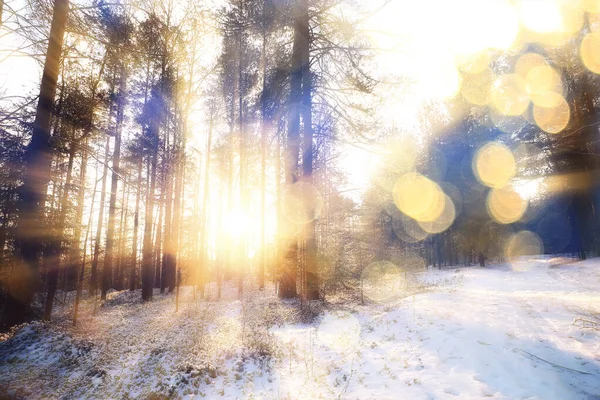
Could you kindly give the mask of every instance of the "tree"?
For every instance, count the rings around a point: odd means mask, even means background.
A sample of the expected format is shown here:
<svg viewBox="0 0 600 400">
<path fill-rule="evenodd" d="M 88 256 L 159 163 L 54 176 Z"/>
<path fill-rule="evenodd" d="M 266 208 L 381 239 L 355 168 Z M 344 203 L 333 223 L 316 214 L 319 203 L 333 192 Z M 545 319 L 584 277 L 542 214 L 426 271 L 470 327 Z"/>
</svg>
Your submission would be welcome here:
<svg viewBox="0 0 600 400">
<path fill-rule="evenodd" d="M 57 84 L 62 47 L 69 6 L 68 0 L 55 0 L 54 5 L 52 22 L 43 73 L 32 137 L 26 151 L 26 161 L 25 174 L 20 194 L 19 217 L 17 232 L 17 244 L 20 256 L 19 266 L 10 283 L 7 302 L 2 325 L 7 326 L 13 325 L 25 316 L 33 298 L 34 293 L 39 283 L 39 258 L 45 233 L 39 222 L 44 220 L 43 212 L 46 195 L 45 191 L 49 176 L 51 159 L 50 146 L 50 124 Z"/>
</svg>

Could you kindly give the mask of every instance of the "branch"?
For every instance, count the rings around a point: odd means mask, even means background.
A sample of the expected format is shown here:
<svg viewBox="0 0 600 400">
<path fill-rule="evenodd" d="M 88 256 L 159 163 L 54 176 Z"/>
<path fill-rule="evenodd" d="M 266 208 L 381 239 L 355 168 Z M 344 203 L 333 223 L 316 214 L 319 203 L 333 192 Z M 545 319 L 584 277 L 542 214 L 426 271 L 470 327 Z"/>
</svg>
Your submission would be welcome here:
<svg viewBox="0 0 600 400">
<path fill-rule="evenodd" d="M 536 359 L 544 362 L 558 368 L 564 369 L 570 371 L 579 373 L 587 375 L 594 375 L 594 374 L 587 372 L 573 369 L 559 365 L 541 358 L 534 355 L 522 349 L 518 348 L 515 349 L 518 350 Z"/>
</svg>

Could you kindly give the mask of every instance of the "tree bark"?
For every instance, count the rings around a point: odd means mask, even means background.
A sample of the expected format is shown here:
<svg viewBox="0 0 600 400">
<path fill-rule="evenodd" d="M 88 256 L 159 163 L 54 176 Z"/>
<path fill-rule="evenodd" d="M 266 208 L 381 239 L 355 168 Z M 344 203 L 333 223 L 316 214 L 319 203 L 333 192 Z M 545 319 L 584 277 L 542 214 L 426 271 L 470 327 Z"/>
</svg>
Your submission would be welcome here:
<svg viewBox="0 0 600 400">
<path fill-rule="evenodd" d="M 117 113 L 115 134 L 115 143 L 112 160 L 112 165 L 111 188 L 109 204 L 108 221 L 104 262 L 102 277 L 101 300 L 105 300 L 108 289 L 112 286 L 112 281 L 114 250 L 114 243 L 116 219 L 116 202 L 119 176 L 120 172 L 121 136 L 124 117 L 125 88 L 126 82 L 124 67 L 122 67 L 120 74 L 120 86 L 117 98 Z"/>
<path fill-rule="evenodd" d="M 300 116 L 302 97 L 303 48 L 308 47 L 308 37 L 303 34 L 303 4 L 304 0 L 300 0 L 294 7 L 294 35 L 291 64 L 290 90 L 287 144 L 285 174 L 286 190 L 290 191 L 294 184 L 298 182 L 298 170 L 300 146 Z M 296 297 L 296 278 L 298 262 L 298 237 L 290 237 L 288 241 L 283 269 L 279 284 L 279 297 L 284 298 Z"/>
<path fill-rule="evenodd" d="M 106 139 L 103 173 L 101 189 L 100 206 L 98 212 L 98 217 L 96 235 L 94 245 L 94 251 L 91 268 L 90 279 L 90 292 L 92 296 L 96 295 L 98 280 L 98 266 L 101 240 L 103 228 L 105 202 L 106 194 L 106 179 L 108 172 L 108 164 L 110 148 L 110 138 L 108 135 Z"/>
<path fill-rule="evenodd" d="M 313 140 L 312 117 L 312 78 L 310 70 L 310 39 L 308 5 L 308 0 L 300 0 L 302 9 L 298 16 L 299 22 L 297 26 L 301 31 L 301 36 L 306 39 L 301 41 L 300 51 L 302 75 L 302 112 L 304 141 L 303 152 L 303 179 L 312 189 L 313 185 Z M 305 295 L 308 300 L 314 300 L 319 299 L 319 289 L 317 265 L 317 248 L 315 232 L 316 202 L 311 193 L 306 203 L 307 211 L 307 223 L 304 228 L 305 238 L 305 281 L 303 286 L 307 289 Z"/>
<path fill-rule="evenodd" d="M 40 92 L 31 140 L 26 150 L 25 171 L 21 193 L 16 240 L 20 258 L 18 267 L 10 278 L 2 326 L 11 326 L 23 320 L 29 310 L 35 290 L 39 287 L 39 259 L 45 232 L 43 224 L 47 184 L 50 178 L 51 153 L 50 142 L 50 121 L 53 108 L 66 23 L 68 16 L 69 4 L 68 0 L 55 0 L 49 40 L 41 83 Z"/>
<path fill-rule="evenodd" d="M 134 291 L 137 287 L 137 278 L 138 248 L 138 239 L 139 217 L 140 196 L 142 176 L 143 158 L 140 156 L 138 163 L 138 177 L 136 195 L 136 199 L 134 217 L 134 223 L 133 232 L 131 260 L 130 279 L 129 285 L 130 291 Z"/>
<path fill-rule="evenodd" d="M 65 222 L 68 203 L 69 190 L 71 185 L 72 173 L 73 166 L 76 149 L 74 141 L 72 140 L 70 146 L 69 156 L 66 177 L 61 196 L 58 220 L 54 234 L 47 243 L 44 259 L 48 276 L 48 286 L 47 297 L 45 307 L 44 320 L 50 321 L 55 296 L 57 288 L 60 266 L 60 258 L 62 246 L 64 239 Z"/>
<path fill-rule="evenodd" d="M 151 144 L 152 149 L 151 160 L 150 186 L 146 200 L 145 221 L 142 257 L 142 301 L 148 301 L 152 299 L 153 285 L 153 272 L 152 239 L 153 212 L 154 206 L 154 195 L 156 183 L 157 158 L 158 154 L 158 122 L 153 119 L 150 123 L 151 137 L 154 143 Z"/>
</svg>

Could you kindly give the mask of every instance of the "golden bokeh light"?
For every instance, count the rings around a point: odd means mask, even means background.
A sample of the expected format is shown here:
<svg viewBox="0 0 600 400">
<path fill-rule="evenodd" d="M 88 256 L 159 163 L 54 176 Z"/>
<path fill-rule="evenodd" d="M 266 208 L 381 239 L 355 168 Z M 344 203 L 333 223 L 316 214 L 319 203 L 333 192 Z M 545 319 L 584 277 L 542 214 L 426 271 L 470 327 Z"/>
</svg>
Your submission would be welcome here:
<svg viewBox="0 0 600 400">
<path fill-rule="evenodd" d="M 496 79 L 496 78 L 492 71 L 486 68 L 484 70 L 474 74 L 470 73 L 464 74 L 461 89 L 462 96 L 470 103 L 481 106 L 486 105 L 490 102 L 491 96 L 491 88 Z"/>
<path fill-rule="evenodd" d="M 404 215 L 400 218 L 394 218 L 392 221 L 392 227 L 394 232 L 399 239 L 407 243 L 415 243 L 420 242 L 426 239 L 429 235 L 420 225 L 418 221 Z"/>
<path fill-rule="evenodd" d="M 547 66 L 547 63 L 544 57 L 539 54 L 535 53 L 527 53 L 520 56 L 515 66 L 515 73 L 522 77 L 524 79 L 526 79 L 529 72 L 532 68 L 543 66 Z"/>
<path fill-rule="evenodd" d="M 555 134 L 563 131 L 569 122 L 570 118 L 570 107 L 564 98 L 559 95 L 555 95 L 559 97 L 552 101 L 557 104 L 553 107 L 546 107 L 535 105 L 533 110 L 533 114 L 536 124 L 544 131 L 548 133 Z"/>
<path fill-rule="evenodd" d="M 491 101 L 496 110 L 502 114 L 512 116 L 520 115 L 525 112 L 529 104 L 529 97 L 526 92 L 525 81 L 520 75 L 514 74 L 506 74 L 506 75 L 499 76 L 491 87 Z"/>
<path fill-rule="evenodd" d="M 527 208 L 528 202 L 524 199 L 515 191 L 506 187 L 504 188 L 496 188 L 491 190 L 488 195 L 487 202 L 487 208 L 490 215 L 496 222 L 503 224 L 509 224 L 518 221 L 524 214 Z"/>
<path fill-rule="evenodd" d="M 394 202 L 398 209 L 408 216 L 418 221 L 425 222 L 435 221 L 441 215 L 444 210 L 444 194 L 438 185 L 426 177 L 415 172 L 411 172 L 401 176 L 396 182 L 393 189 L 393 196 Z"/>
<path fill-rule="evenodd" d="M 585 66 L 593 73 L 600 74 L 600 32 L 591 32 L 585 36 L 581 43 L 580 48 L 580 56 Z"/>
<path fill-rule="evenodd" d="M 361 273 L 362 293 L 371 300 L 378 303 L 390 301 L 403 293 L 406 288 L 405 272 L 389 261 L 378 261 L 369 264 Z"/>
<path fill-rule="evenodd" d="M 445 193 L 443 196 L 444 202 L 444 206 L 442 212 L 435 220 L 431 221 L 419 221 L 419 226 L 425 231 L 431 234 L 436 234 L 441 233 L 445 231 L 450 228 L 454 221 L 456 217 L 456 211 L 453 200 L 447 195 Z"/>
<path fill-rule="evenodd" d="M 534 233 L 530 231 L 521 231 L 512 235 L 507 242 L 505 248 L 505 257 L 511 264 L 515 270 L 522 270 L 532 263 L 523 262 L 525 261 L 522 257 L 533 255 L 543 254 L 543 244 L 541 239 Z"/>
<path fill-rule="evenodd" d="M 513 155 L 510 149 L 501 143 L 496 142 L 492 142 L 483 146 L 477 153 L 473 162 L 473 169 L 476 176 L 484 185 L 494 188 L 499 188 L 505 186 L 512 178 L 516 171 L 516 163 Z"/>
<path fill-rule="evenodd" d="M 545 65 L 531 68 L 526 75 L 526 90 L 532 102 L 538 106 L 553 108 L 558 106 L 562 99 L 562 80 L 560 74 L 552 67 Z"/>
</svg>

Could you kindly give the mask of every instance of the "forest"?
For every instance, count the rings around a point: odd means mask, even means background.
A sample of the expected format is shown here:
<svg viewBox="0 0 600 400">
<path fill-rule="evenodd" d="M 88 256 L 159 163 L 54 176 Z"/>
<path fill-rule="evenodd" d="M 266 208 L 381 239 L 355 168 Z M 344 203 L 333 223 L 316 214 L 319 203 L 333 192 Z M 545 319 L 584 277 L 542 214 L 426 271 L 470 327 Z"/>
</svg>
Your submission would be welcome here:
<svg viewBox="0 0 600 400">
<path fill-rule="evenodd" d="M 600 372 L 600 216 L 595 212 L 600 205 L 600 2 L 596 0 L 428 0 L 421 2 L 399 0 L 0 0 L 0 376 L 0 398 L 287 398 L 397 398 L 598 399 Z"/>
</svg>

